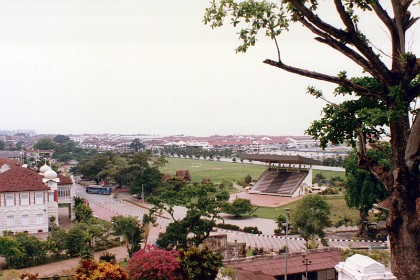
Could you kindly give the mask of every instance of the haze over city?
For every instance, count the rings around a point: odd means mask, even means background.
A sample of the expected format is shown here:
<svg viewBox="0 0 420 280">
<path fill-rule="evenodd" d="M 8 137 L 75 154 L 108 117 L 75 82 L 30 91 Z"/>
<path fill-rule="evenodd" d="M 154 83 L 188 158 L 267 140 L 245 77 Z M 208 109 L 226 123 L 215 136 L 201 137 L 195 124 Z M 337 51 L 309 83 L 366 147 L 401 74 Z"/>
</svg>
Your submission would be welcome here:
<svg viewBox="0 0 420 280">
<path fill-rule="evenodd" d="M 231 134 L 302 135 L 313 120 L 319 118 L 324 102 L 306 94 L 306 87 L 311 84 L 330 93 L 334 87 L 329 84 L 313 81 L 272 68 L 262 63 L 265 58 L 275 59 L 277 55 L 274 43 L 261 37 L 258 43 L 245 54 L 235 54 L 234 50 L 239 44 L 237 31 L 230 26 L 214 30 L 202 23 L 204 10 L 209 5 L 208 1 L 79 1 L 1 1 L 0 22 L 0 93 L 3 106 L 0 115 L 0 129 L 35 129 L 37 133 L 125 133 L 209 135 L 214 134 Z M 281 37 L 288 40 L 280 46 L 286 62 L 335 75 L 349 62 L 313 41 L 311 34 L 299 32 Z M 377 48 L 382 48 L 381 40 L 388 39 L 384 31 L 374 29 L 373 37 Z M 414 28 L 410 40 L 417 41 L 420 33 Z M 359 69 L 350 69 L 349 73 L 360 73 Z"/>
</svg>

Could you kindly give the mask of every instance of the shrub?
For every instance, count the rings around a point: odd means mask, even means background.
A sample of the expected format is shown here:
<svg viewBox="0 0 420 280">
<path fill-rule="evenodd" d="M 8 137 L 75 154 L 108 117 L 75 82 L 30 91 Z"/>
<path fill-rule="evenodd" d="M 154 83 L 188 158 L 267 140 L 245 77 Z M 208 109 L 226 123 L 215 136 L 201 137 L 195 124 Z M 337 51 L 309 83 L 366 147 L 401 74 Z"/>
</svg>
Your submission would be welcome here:
<svg viewBox="0 0 420 280">
<path fill-rule="evenodd" d="M 74 277 L 75 280 L 98 280 L 109 279 L 128 280 L 129 278 L 128 274 L 124 272 L 122 268 L 118 265 L 113 263 L 103 262 L 98 263 L 93 260 L 82 260 L 80 264 L 77 268 Z"/>
<path fill-rule="evenodd" d="M 180 271 L 180 264 L 177 259 L 179 257 L 179 253 L 173 250 L 169 251 L 154 248 L 148 251 L 141 250 L 136 252 L 132 256 L 129 260 L 127 266 L 127 270 L 130 276 L 130 279 L 139 280 L 145 279 L 166 280 L 175 280 L 182 279 Z"/>
<path fill-rule="evenodd" d="M 239 226 L 231 224 L 220 223 L 216 225 L 218 226 L 216 227 L 220 228 L 232 230 L 241 231 L 241 228 Z"/>
<path fill-rule="evenodd" d="M 261 234 L 262 232 L 258 230 L 258 227 L 244 227 L 243 230 L 243 232 L 254 234 Z"/>
<path fill-rule="evenodd" d="M 219 269 L 222 265 L 222 257 L 218 252 L 213 252 L 206 246 L 200 248 L 193 246 L 185 251 L 180 251 L 181 268 L 184 279 L 192 280 L 197 279 L 207 280 L 211 280 L 215 279 L 218 273 Z"/>
<path fill-rule="evenodd" d="M 113 254 L 109 252 L 106 252 L 102 254 L 99 259 L 101 261 L 113 263 L 116 263 L 116 258 L 115 254 Z"/>
</svg>

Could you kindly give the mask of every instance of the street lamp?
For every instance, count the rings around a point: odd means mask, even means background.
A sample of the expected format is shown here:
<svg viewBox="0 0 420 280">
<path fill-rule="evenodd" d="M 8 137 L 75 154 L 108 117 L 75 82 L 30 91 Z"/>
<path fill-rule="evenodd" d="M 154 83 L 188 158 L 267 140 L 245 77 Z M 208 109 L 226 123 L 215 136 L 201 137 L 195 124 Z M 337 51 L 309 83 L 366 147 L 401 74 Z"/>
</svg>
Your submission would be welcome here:
<svg viewBox="0 0 420 280">
<path fill-rule="evenodd" d="M 305 280 L 309 279 L 308 278 L 308 265 L 311 265 L 311 261 L 309 260 L 308 259 L 306 254 L 304 254 L 303 257 L 304 258 L 302 262 L 303 264 L 304 266 L 305 264 Z"/>
<path fill-rule="evenodd" d="M 286 218 L 286 245 L 285 254 L 286 252 L 285 259 L 285 275 L 284 280 L 287 280 L 288 266 L 288 234 L 289 220 L 289 216 L 291 209 L 289 208 L 285 208 Z"/>
<path fill-rule="evenodd" d="M 236 268 L 235 279 L 238 279 L 238 250 L 237 245 L 237 241 L 236 239 L 234 240 L 235 244 L 235 248 L 236 264 Z"/>
</svg>

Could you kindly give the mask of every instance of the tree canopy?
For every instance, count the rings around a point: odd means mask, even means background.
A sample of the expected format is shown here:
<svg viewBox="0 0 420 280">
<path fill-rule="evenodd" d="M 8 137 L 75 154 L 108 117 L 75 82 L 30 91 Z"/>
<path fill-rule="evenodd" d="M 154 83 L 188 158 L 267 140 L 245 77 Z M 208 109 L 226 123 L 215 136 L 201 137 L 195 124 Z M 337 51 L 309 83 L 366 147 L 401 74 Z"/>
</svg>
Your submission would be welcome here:
<svg viewBox="0 0 420 280">
<path fill-rule="evenodd" d="M 239 217 L 244 214 L 252 212 L 254 209 L 252 206 L 251 201 L 248 199 L 237 198 L 231 203 L 227 203 L 224 208 L 223 211 L 229 214 L 231 214 L 235 216 L 235 217 Z"/>
<path fill-rule="evenodd" d="M 139 221 L 134 217 L 130 216 L 126 217 L 120 215 L 118 216 L 114 216 L 111 221 L 116 235 L 121 235 L 126 242 L 127 250 L 130 256 L 134 253 L 140 250 L 140 244 L 143 240 L 144 230 Z"/>
<path fill-rule="evenodd" d="M 293 224 L 297 229 L 302 237 L 306 242 L 306 247 L 309 249 L 314 249 L 318 246 L 316 243 L 316 238 L 319 237 L 323 245 L 327 245 L 328 243 L 325 236 L 324 228 L 332 225 L 330 218 L 331 210 L 331 205 L 329 205 L 323 196 L 319 195 L 310 195 L 304 197 L 298 204 L 296 208 L 292 213 L 292 220 Z"/>
<path fill-rule="evenodd" d="M 57 145 L 54 141 L 47 137 L 43 137 L 45 138 L 41 138 L 34 144 L 33 148 L 39 150 L 55 150 L 57 147 Z"/>
<path fill-rule="evenodd" d="M 224 206 L 229 198 L 229 194 L 213 184 L 190 184 L 178 191 L 170 190 L 163 191 L 160 195 L 149 198 L 149 202 L 155 205 L 153 211 L 157 212 L 161 210 L 165 211 L 170 215 L 174 222 L 168 225 L 165 233 L 161 233 L 156 243 L 163 248 L 177 245 L 178 248 L 187 248 L 191 245 L 199 245 L 208 237 L 211 231 L 216 224 L 215 219 L 220 218 L 220 214 Z M 185 217 L 181 219 L 174 218 L 174 206 L 181 205 L 187 207 L 187 212 Z"/>
<path fill-rule="evenodd" d="M 347 179 L 345 183 L 346 193 L 346 202 L 349 207 L 359 210 L 361 221 L 359 231 L 359 235 L 363 233 L 365 223 L 363 222 L 367 220 L 368 213 L 372 208 L 374 204 L 384 200 L 388 195 L 387 191 L 381 182 L 378 181 L 372 174 L 365 170 L 360 168 L 357 163 L 357 154 L 353 152 L 348 155 L 344 161 L 344 166 L 346 170 L 346 177 Z M 383 162 L 384 166 L 390 166 L 390 148 L 388 143 L 383 143 L 384 150 L 387 150 L 388 153 L 376 150 L 377 149 L 368 151 L 374 158 L 373 152 L 376 152 L 377 156 L 376 155 L 377 160 Z"/>
<path fill-rule="evenodd" d="M 227 20 L 239 30 L 240 45 L 235 51 L 245 52 L 256 43 L 260 32 L 274 41 L 277 51 L 277 58 L 264 60 L 266 64 L 287 72 L 337 85 L 332 95 L 346 97 L 332 101 L 320 90 L 312 86 L 308 87 L 308 92 L 326 102 L 321 119 L 313 122 L 306 132 L 320 140 L 321 146 L 325 147 L 328 143 L 349 143 L 357 148 L 358 165 L 371 173 L 385 186 L 391 198 L 391 205 L 387 224 L 393 257 L 391 261 L 394 274 L 400 279 L 420 278 L 420 238 L 420 222 L 417 218 L 416 201 L 420 199 L 419 169 L 420 157 L 420 126 L 418 102 L 420 94 L 420 61 L 411 50 L 415 49 L 408 38 L 409 31 L 418 21 L 419 1 L 401 0 L 380 1 L 376 0 L 335 0 L 331 2 L 312 0 L 259 1 L 253 0 L 242 1 L 236 0 L 213 0 L 205 12 L 204 22 L 213 28 L 222 26 Z M 348 59 L 348 67 L 355 67 L 359 69 L 360 76 L 352 76 L 344 69 L 335 75 L 285 63 L 286 53 L 281 51 L 282 45 L 289 43 L 280 36 L 285 32 L 295 32 L 294 24 L 298 24 L 315 37 L 315 41 Z M 392 163 L 390 168 L 384 167 L 367 152 L 369 143 L 373 143 L 385 136 L 389 136 L 392 152 Z M 382 31 L 387 44 L 380 49 L 376 47 L 375 38 L 369 38 L 366 32 L 367 24 L 371 26 L 373 22 Z M 296 65 L 306 65 L 308 57 L 302 52 L 302 61 L 296 61 Z M 334 8 L 334 15 L 330 11 L 327 17 L 322 11 Z"/>
</svg>

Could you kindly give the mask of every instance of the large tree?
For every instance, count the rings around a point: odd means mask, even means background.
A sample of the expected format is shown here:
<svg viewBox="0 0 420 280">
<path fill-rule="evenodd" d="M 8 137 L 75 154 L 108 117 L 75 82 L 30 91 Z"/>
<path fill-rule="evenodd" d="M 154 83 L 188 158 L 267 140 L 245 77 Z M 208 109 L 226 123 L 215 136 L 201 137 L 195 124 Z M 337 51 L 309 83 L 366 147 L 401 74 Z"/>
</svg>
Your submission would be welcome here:
<svg viewBox="0 0 420 280">
<path fill-rule="evenodd" d="M 54 150 L 58 147 L 57 146 L 54 142 L 54 141 L 47 137 L 43 137 L 43 138 L 38 139 L 36 143 L 34 144 L 33 148 L 39 150 Z"/>
<path fill-rule="evenodd" d="M 372 173 L 387 189 L 392 201 L 387 224 L 391 245 L 392 261 L 392 270 L 399 279 L 420 279 L 420 223 L 416 215 L 416 201 L 420 200 L 419 168 L 420 156 L 420 122 L 416 105 L 420 92 L 420 63 L 415 54 L 408 51 L 413 48 L 406 36 L 407 32 L 418 20 L 412 15 L 418 11 L 418 1 L 402 0 L 379 1 L 375 0 L 337 0 L 324 2 L 312 0 L 255 1 L 213 0 L 211 5 L 206 11 L 204 22 L 214 27 L 222 26 L 226 18 L 235 26 L 241 27 L 240 36 L 242 43 L 236 51 L 243 52 L 255 44 L 259 30 L 274 41 L 278 51 L 277 59 L 267 59 L 263 62 L 278 69 L 313 79 L 336 84 L 335 94 L 352 97 L 339 104 L 326 99 L 322 92 L 312 87 L 307 88 L 310 94 L 327 101 L 322 119 L 313 123 L 307 132 L 320 140 L 321 145 L 325 147 L 328 142 L 340 143 L 347 141 L 358 148 L 358 164 Z M 345 70 L 336 76 L 286 64 L 284 58 L 285 54 L 280 52 L 279 35 L 283 32 L 297 30 L 289 27 L 296 22 L 315 36 L 314 40 L 346 57 L 365 74 L 361 77 L 350 77 Z M 385 134 L 389 134 L 392 151 L 392 164 L 390 168 L 386 168 L 367 154 L 367 144 L 380 138 Z M 370 21 L 376 18 L 378 23 L 377 31 L 382 29 L 389 46 L 383 49 L 375 49 L 375 43 L 362 32 L 366 29 L 361 20 L 368 17 Z M 338 21 L 333 22 L 331 17 L 320 16 L 321 12 L 333 5 Z"/>
<path fill-rule="evenodd" d="M 152 209 L 153 212 L 166 211 L 171 217 L 173 221 L 167 228 L 165 233 L 160 233 L 157 242 L 158 245 L 165 248 L 177 245 L 177 248 L 186 248 L 190 245 L 198 246 L 209 236 L 211 231 L 216 224 L 216 219 L 220 218 L 220 213 L 227 202 L 229 198 L 229 194 L 212 184 L 207 184 L 197 185 L 190 184 L 178 191 L 170 190 L 163 191 L 160 195 L 150 197 L 148 201 L 156 206 Z M 180 205 L 187 207 L 187 212 L 185 217 L 181 219 L 174 216 L 174 207 Z"/>
<path fill-rule="evenodd" d="M 355 152 L 351 152 L 344 161 L 344 166 L 346 170 L 346 180 L 345 184 L 346 192 L 346 202 L 349 207 L 359 210 L 360 215 L 359 236 L 363 234 L 365 228 L 368 215 L 374 204 L 384 200 L 388 195 L 388 194 L 382 183 L 377 180 L 371 173 L 359 167 L 357 163 L 357 155 Z M 379 150 L 375 148 L 369 150 L 368 153 L 379 161 L 385 166 L 390 164 L 389 156 L 387 152 L 383 152 L 383 150 L 388 151 L 389 146 L 386 142 L 385 145 L 381 145 L 384 149 Z"/>
</svg>

